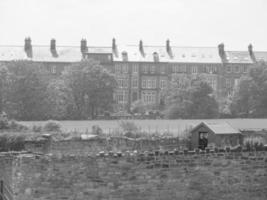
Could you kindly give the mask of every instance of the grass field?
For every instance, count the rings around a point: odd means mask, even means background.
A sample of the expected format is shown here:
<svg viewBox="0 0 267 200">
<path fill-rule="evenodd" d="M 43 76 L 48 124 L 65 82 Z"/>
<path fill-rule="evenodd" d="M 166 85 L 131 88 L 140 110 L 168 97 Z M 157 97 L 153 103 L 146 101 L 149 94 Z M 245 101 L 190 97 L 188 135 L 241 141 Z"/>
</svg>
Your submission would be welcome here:
<svg viewBox="0 0 267 200">
<path fill-rule="evenodd" d="M 225 121 L 235 128 L 240 129 L 267 129 L 267 119 L 220 119 L 214 120 L 215 119 L 211 120 L 128 120 L 133 122 L 144 131 L 151 133 L 157 131 L 161 133 L 166 132 L 171 133 L 175 135 L 179 135 L 185 129 L 191 127 L 189 126 L 194 126 L 203 121 L 212 122 L 216 122 Z M 92 125 L 98 125 L 103 129 L 105 133 L 109 133 L 113 132 L 117 127 L 118 129 L 119 121 L 117 120 L 112 120 L 108 121 L 60 121 L 63 131 L 91 131 Z M 20 122 L 28 126 L 37 125 L 41 125 L 45 123 L 44 121 L 32 121 L 28 122 Z"/>
</svg>

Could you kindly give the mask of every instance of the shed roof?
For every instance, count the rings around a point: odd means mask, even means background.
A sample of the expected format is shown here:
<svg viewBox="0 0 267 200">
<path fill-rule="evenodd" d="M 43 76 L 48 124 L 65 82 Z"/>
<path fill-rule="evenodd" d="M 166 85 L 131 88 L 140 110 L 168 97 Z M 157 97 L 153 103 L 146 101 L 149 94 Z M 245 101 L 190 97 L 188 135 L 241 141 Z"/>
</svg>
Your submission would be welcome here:
<svg viewBox="0 0 267 200">
<path fill-rule="evenodd" d="M 191 132 L 192 132 L 196 130 L 202 126 L 206 127 L 207 128 L 213 132 L 215 134 L 241 134 L 241 132 L 237 129 L 236 129 L 231 126 L 226 122 L 213 122 L 215 123 L 209 122 L 202 122 L 195 127 L 193 129 Z"/>
</svg>

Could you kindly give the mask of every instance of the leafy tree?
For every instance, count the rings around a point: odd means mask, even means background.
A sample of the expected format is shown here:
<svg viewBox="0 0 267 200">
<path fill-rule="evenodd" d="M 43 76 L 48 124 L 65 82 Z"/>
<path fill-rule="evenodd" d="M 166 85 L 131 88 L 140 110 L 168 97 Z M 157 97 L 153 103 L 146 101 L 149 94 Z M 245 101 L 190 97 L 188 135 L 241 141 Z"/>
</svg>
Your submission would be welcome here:
<svg viewBox="0 0 267 200">
<path fill-rule="evenodd" d="M 70 88 L 73 97 L 74 103 L 74 112 L 75 118 L 80 119 L 84 119 L 90 116 L 93 120 L 101 110 L 111 110 L 113 103 L 113 93 L 117 83 L 113 75 L 107 70 L 94 61 L 90 60 L 88 61 L 83 61 L 75 64 L 69 67 L 63 75 L 63 79 L 68 87 Z"/>
<path fill-rule="evenodd" d="M 7 68 L 5 66 L 1 66 L 0 64 L 0 115 L 5 109 L 5 103 L 6 103 L 8 87 L 9 75 Z"/>
<path fill-rule="evenodd" d="M 47 97 L 47 93 L 46 86 L 42 78 L 45 74 L 44 67 L 40 64 L 35 63 L 28 61 L 16 61 L 10 63 L 7 65 L 8 69 L 11 74 L 10 78 L 10 82 L 8 90 L 7 105 L 7 111 L 10 116 L 17 119 L 22 120 L 42 120 L 48 118 L 47 111 L 48 104 Z"/>
<path fill-rule="evenodd" d="M 49 112 L 49 117 L 52 119 L 62 120 L 63 119 L 72 119 L 73 112 L 74 106 L 74 101 L 70 88 L 67 87 L 63 79 L 55 79 L 49 83 L 47 87 L 49 105 L 47 112 Z"/>
<path fill-rule="evenodd" d="M 167 118 L 173 118 L 171 119 L 182 118 L 213 118 L 218 117 L 218 104 L 215 99 L 212 95 L 212 88 L 204 81 L 203 77 L 199 76 L 194 78 L 190 77 L 185 77 L 184 75 L 182 82 L 181 80 L 173 79 L 170 90 L 166 93 L 167 101 L 166 99 L 167 104 L 165 113 Z"/>
<path fill-rule="evenodd" d="M 234 93 L 230 107 L 231 112 L 233 116 L 240 117 L 267 117 L 267 65 L 264 63 L 258 63 L 251 69 L 248 75 L 241 78 L 239 85 Z"/>
</svg>

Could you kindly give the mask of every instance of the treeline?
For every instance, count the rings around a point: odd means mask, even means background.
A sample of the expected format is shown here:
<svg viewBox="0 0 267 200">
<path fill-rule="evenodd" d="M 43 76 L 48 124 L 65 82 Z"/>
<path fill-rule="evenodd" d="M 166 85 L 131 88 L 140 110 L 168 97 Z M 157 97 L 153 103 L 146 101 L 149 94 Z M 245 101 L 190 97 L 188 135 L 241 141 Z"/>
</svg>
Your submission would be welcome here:
<svg viewBox="0 0 267 200">
<path fill-rule="evenodd" d="M 61 76 L 58 78 L 51 78 L 51 76 L 44 66 L 43 64 L 26 61 L 15 61 L 6 64 L 5 66 L 0 67 L 0 113 L 3 111 L 7 113 L 10 118 L 21 120 L 40 120 L 55 119 L 59 120 L 70 119 L 82 119 L 95 118 L 100 110 L 108 110 L 112 108 L 113 100 L 113 92 L 116 87 L 116 80 L 111 74 L 96 62 L 92 61 L 85 61 L 68 66 Z"/>
<path fill-rule="evenodd" d="M 6 64 L 0 67 L 0 113 L 5 112 L 10 118 L 18 120 L 46 120 L 50 119 L 61 120 L 69 120 L 94 119 L 103 111 L 114 112 L 114 100 L 113 96 L 117 83 L 114 76 L 108 71 L 96 62 L 92 61 L 83 61 L 66 67 L 66 68 L 60 77 L 54 78 L 43 64 L 29 61 L 14 61 Z M 131 109 L 132 113 L 143 113 L 146 111 L 157 110 L 161 116 L 170 119 L 195 119 L 229 117 L 267 117 L 267 67 L 265 63 L 258 63 L 252 68 L 248 74 L 240 79 L 240 83 L 234 90 L 233 94 L 225 99 L 225 103 L 220 108 L 212 89 L 207 83 L 203 75 L 191 77 L 185 75 L 173 79 L 168 90 L 163 91 L 159 108 L 146 105 L 140 100 L 133 103 Z"/>
<path fill-rule="evenodd" d="M 254 65 L 246 76 L 241 77 L 239 84 L 233 89 L 232 95 L 225 97 L 222 99 L 217 99 L 214 95 L 213 90 L 207 83 L 205 75 L 201 74 L 196 76 L 188 75 L 173 77 L 169 88 L 162 94 L 160 109 L 166 119 L 203 119 L 226 118 L 262 118 L 267 117 L 267 64 L 262 62 Z M 140 101 L 133 104 L 132 109 L 134 111 L 145 112 L 154 108 L 145 105 Z M 219 104 L 219 100 L 224 103 Z"/>
</svg>

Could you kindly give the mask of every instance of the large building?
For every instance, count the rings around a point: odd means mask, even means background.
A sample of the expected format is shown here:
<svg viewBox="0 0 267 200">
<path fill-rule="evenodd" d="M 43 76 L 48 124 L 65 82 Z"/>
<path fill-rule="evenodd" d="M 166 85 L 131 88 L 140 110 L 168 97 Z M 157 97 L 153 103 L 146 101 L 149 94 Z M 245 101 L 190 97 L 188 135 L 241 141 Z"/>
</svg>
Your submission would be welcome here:
<svg viewBox="0 0 267 200">
<path fill-rule="evenodd" d="M 171 46 L 169 39 L 164 46 L 145 46 L 141 40 L 138 45 L 129 45 L 125 46 L 117 45 L 115 39 L 112 40 L 112 45 L 105 47 L 93 47 L 87 46 L 87 41 L 83 38 L 79 46 L 57 46 L 54 39 L 50 40 L 50 45 L 44 46 L 32 45 L 30 38 L 26 38 L 24 46 L 0 46 L 0 63 L 4 64 L 13 60 L 28 60 L 41 63 L 51 72 L 51 74 L 57 76 L 61 74 L 65 67 L 73 63 L 86 59 L 92 59 L 97 60 L 114 74 L 118 82 L 118 86 L 115 92 L 114 97 L 118 105 L 119 109 L 129 109 L 133 102 L 140 100 L 147 104 L 157 106 L 161 103 L 161 96 L 163 90 L 168 88 L 171 80 L 174 78 L 182 83 L 185 77 L 193 77 L 201 74 L 213 89 L 215 96 L 219 102 L 232 93 L 233 89 L 238 83 L 242 75 L 246 74 L 251 66 L 255 63 L 261 61 L 267 61 L 267 52 L 254 52 L 251 44 L 248 46 L 248 50 L 244 51 L 226 51 L 223 44 L 219 44 L 218 47 L 185 47 Z"/>
</svg>

